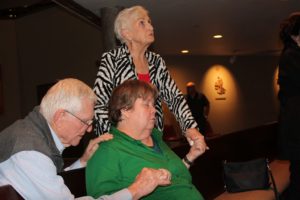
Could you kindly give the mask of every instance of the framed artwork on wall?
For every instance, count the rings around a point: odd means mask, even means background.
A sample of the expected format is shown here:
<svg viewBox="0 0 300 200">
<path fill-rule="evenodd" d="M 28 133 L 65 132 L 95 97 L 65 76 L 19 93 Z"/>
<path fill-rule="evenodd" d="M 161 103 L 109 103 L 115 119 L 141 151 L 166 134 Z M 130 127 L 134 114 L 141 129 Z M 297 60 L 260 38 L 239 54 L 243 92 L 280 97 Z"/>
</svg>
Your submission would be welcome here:
<svg viewBox="0 0 300 200">
<path fill-rule="evenodd" d="M 217 95 L 216 100 L 226 100 L 226 88 L 225 90 L 224 85 L 222 77 L 218 76 L 217 77 L 217 78 L 214 84 L 215 88 L 215 91 Z"/>
</svg>

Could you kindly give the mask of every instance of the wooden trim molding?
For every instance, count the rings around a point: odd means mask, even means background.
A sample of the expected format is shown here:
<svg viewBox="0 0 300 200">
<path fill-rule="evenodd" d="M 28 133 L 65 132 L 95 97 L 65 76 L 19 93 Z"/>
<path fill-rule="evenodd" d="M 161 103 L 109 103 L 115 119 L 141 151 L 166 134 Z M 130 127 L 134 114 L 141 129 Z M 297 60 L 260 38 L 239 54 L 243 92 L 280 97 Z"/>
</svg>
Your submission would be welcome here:
<svg viewBox="0 0 300 200">
<path fill-rule="evenodd" d="M 69 11 L 74 14 L 80 17 L 84 20 L 94 25 L 98 28 L 101 29 L 101 18 L 94 14 L 94 13 L 83 7 L 74 1 L 72 0 L 52 0 L 52 2 L 53 2 Z"/>
</svg>

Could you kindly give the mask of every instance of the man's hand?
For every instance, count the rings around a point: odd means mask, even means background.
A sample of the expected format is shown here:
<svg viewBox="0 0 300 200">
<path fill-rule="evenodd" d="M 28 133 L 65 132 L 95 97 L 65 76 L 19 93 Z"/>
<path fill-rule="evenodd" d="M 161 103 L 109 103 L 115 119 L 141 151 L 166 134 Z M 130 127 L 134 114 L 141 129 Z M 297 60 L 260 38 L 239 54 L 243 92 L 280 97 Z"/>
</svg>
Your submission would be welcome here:
<svg viewBox="0 0 300 200">
<path fill-rule="evenodd" d="M 171 184 L 171 175 L 169 171 L 165 169 L 161 169 L 143 168 L 142 170 L 137 176 L 134 183 L 128 187 L 128 189 L 132 195 L 134 200 L 140 199 L 142 197 L 150 193 L 158 186 L 165 186 Z"/>
<path fill-rule="evenodd" d="M 104 133 L 106 134 L 101 135 L 94 139 L 90 140 L 90 141 L 84 153 L 80 159 L 80 164 L 81 162 L 82 167 L 85 167 L 87 163 L 87 162 L 92 156 L 98 148 L 99 147 L 99 143 L 105 141 L 111 140 L 113 137 L 113 135 L 108 133 Z"/>
</svg>

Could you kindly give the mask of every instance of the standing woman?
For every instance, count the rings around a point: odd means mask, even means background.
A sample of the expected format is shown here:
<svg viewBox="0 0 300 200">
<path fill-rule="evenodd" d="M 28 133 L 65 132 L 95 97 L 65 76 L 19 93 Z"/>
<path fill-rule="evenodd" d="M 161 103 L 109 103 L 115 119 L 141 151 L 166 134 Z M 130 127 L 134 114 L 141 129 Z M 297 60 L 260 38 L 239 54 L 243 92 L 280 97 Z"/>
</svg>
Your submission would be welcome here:
<svg viewBox="0 0 300 200">
<path fill-rule="evenodd" d="M 288 196 L 287 200 L 300 200 L 300 133 L 299 129 L 300 119 L 300 50 L 300 12 L 290 14 L 290 17 L 282 22 L 281 26 L 280 37 L 283 43 L 284 47 L 281 54 L 279 62 L 279 71 L 278 82 L 280 86 L 279 96 L 280 104 L 279 133 L 278 142 L 279 140 L 279 152 L 282 159 L 290 160 L 290 182 Z"/>
<path fill-rule="evenodd" d="M 122 42 L 122 46 L 109 52 L 105 52 L 102 56 L 94 87 L 94 91 L 97 96 L 97 103 L 95 107 L 95 117 L 97 122 L 96 127 L 96 134 L 99 135 L 109 131 L 110 125 L 108 118 L 108 103 L 113 89 L 128 79 L 138 79 L 154 84 L 159 91 L 159 95 L 155 103 L 155 107 L 157 111 L 156 118 L 156 126 L 161 132 L 163 129 L 163 115 L 161 101 L 163 100 L 174 114 L 181 128 L 188 140 L 195 140 L 199 139 L 202 141 L 204 150 L 206 146 L 204 138 L 197 129 L 197 124 L 194 119 L 183 95 L 177 87 L 174 80 L 171 77 L 162 57 L 154 52 L 148 51 L 148 47 L 154 42 L 154 30 L 148 15 L 148 11 L 144 8 L 140 6 L 135 6 L 122 10 L 117 16 L 114 24 L 116 37 Z"/>
</svg>

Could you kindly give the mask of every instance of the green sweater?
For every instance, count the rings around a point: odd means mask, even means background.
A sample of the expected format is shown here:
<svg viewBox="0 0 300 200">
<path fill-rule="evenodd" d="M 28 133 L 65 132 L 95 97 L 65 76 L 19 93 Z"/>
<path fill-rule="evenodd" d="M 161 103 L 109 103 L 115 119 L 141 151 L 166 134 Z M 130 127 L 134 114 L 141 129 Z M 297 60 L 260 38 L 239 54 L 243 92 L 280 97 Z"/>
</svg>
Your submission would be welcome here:
<svg viewBox="0 0 300 200">
<path fill-rule="evenodd" d="M 144 197 L 143 199 L 164 200 L 168 199 L 177 200 L 187 199 L 192 200 L 202 200 L 203 198 L 199 192 L 192 183 L 192 179 L 188 170 L 181 160 L 162 140 L 162 133 L 156 129 L 153 129 L 152 136 L 161 150 L 161 153 L 156 151 L 152 148 L 146 146 L 141 142 L 130 137 L 112 127 L 110 131 L 114 136 L 114 139 L 104 143 L 101 143 L 100 146 L 88 163 L 86 170 L 86 178 L 87 194 L 96 198 L 105 194 L 111 194 L 121 189 L 126 188 L 133 183 L 138 173 L 145 167 L 158 169 L 159 168 L 164 168 L 170 171 L 172 175 L 172 184 L 168 186 L 159 186 L 150 194 Z"/>
</svg>

